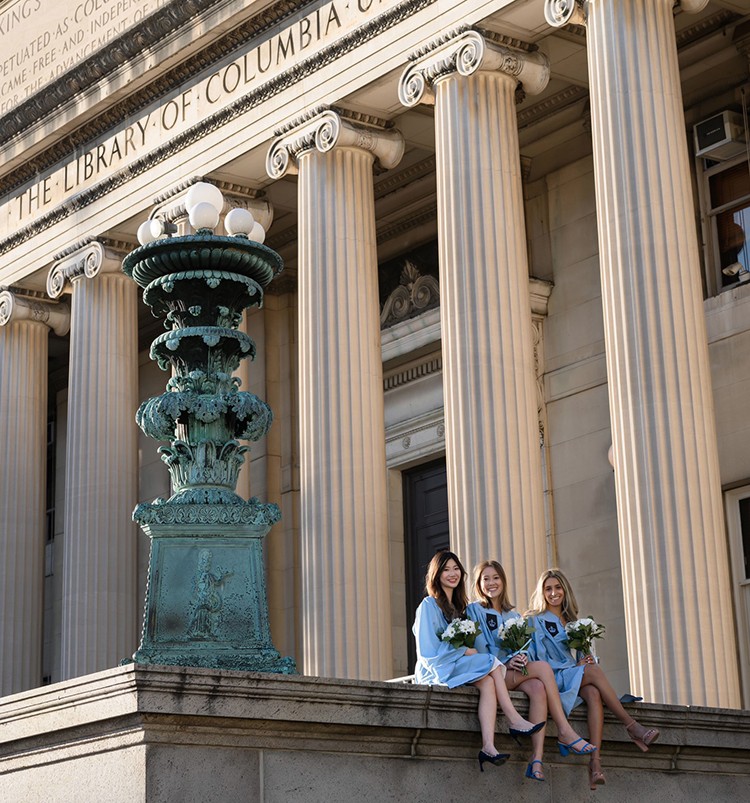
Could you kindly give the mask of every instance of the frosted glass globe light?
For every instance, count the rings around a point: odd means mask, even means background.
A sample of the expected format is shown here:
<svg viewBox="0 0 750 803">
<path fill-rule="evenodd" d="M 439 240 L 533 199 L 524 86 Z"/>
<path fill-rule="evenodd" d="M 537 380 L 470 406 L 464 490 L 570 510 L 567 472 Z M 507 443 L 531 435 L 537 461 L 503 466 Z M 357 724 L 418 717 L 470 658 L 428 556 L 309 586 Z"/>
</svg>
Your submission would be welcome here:
<svg viewBox="0 0 750 803">
<path fill-rule="evenodd" d="M 153 218 L 150 222 L 150 231 L 153 239 L 157 239 L 165 235 L 165 228 L 162 220 L 157 218 Z"/>
<path fill-rule="evenodd" d="M 186 209 L 189 215 L 196 206 L 200 204 L 210 204 L 219 214 L 223 211 L 224 199 L 222 194 L 216 186 L 205 182 L 198 182 L 191 187 L 187 193 L 185 203 Z"/>
<path fill-rule="evenodd" d="M 142 246 L 154 241 L 157 237 L 152 234 L 151 225 L 153 221 L 149 220 L 145 220 L 139 227 L 137 231 L 137 239 Z"/>
<path fill-rule="evenodd" d="M 218 225 L 219 219 L 219 212 L 212 204 L 205 202 L 201 202 L 193 206 L 189 214 L 189 221 L 191 225 L 196 231 L 202 229 L 213 229 Z"/>
<path fill-rule="evenodd" d="M 225 216 L 224 225 L 227 231 L 231 235 L 249 235 L 253 228 L 255 222 L 252 213 L 245 209 L 239 208 L 234 208 Z"/>
<path fill-rule="evenodd" d="M 265 239 L 266 233 L 264 229 L 259 222 L 255 222 L 251 230 L 248 235 L 249 239 L 262 244 Z"/>
</svg>

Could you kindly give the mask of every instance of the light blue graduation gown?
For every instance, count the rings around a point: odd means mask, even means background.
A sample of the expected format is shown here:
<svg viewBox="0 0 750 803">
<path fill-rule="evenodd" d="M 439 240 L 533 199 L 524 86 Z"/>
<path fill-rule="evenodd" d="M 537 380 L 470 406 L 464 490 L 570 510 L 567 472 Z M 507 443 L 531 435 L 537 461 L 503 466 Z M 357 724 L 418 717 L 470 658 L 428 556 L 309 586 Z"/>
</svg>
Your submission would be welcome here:
<svg viewBox="0 0 750 803">
<path fill-rule="evenodd" d="M 529 650 L 529 657 L 533 660 L 542 660 L 548 662 L 553 669 L 566 717 L 574 707 L 583 701 L 577 696 L 583 678 L 585 666 L 577 666 L 576 660 L 567 645 L 567 639 L 564 626 L 559 618 L 550 611 L 530 618 L 535 630 Z"/>
<path fill-rule="evenodd" d="M 481 645 L 487 649 L 504 664 L 511 658 L 512 653 L 501 647 L 498 632 L 500 626 L 508 619 L 520 616 L 515 610 L 500 613 L 492 609 L 486 608 L 478 602 L 473 602 L 467 608 L 467 616 L 479 622 L 483 638 Z"/>
<path fill-rule="evenodd" d="M 413 630 L 416 639 L 417 659 L 415 670 L 415 683 L 427 685 L 444 685 L 453 688 L 473 682 L 487 675 L 492 668 L 494 659 L 483 644 L 481 635 L 477 638 L 476 649 L 480 650 L 479 654 L 465 656 L 466 647 L 454 648 L 449 643 L 441 641 L 440 636 L 449 623 L 434 598 L 429 596 L 424 598 L 417 609 Z"/>
</svg>

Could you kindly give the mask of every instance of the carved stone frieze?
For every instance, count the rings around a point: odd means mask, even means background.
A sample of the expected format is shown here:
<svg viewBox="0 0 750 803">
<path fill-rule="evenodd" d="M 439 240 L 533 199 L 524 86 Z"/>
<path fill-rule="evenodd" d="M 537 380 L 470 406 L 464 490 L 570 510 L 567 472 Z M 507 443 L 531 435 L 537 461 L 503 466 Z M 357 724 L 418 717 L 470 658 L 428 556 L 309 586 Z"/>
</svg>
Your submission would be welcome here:
<svg viewBox="0 0 750 803">
<path fill-rule="evenodd" d="M 119 272 L 123 254 L 107 248 L 100 242 L 95 240 L 75 246 L 59 255 L 48 275 L 46 285 L 48 294 L 53 300 L 63 294 L 66 282 L 72 282 L 83 277 L 93 279 L 101 272 Z"/>
<path fill-rule="evenodd" d="M 400 283 L 387 298 L 383 306 L 380 318 L 381 328 L 388 326 L 419 314 L 424 311 L 433 307 L 439 306 L 440 298 L 440 290 L 438 281 L 432 276 L 422 274 L 413 262 L 406 260 L 400 278 Z"/>
<path fill-rule="evenodd" d="M 295 127 L 285 132 L 272 143 L 266 159 L 266 169 L 270 178 L 277 179 L 283 177 L 287 172 L 297 173 L 297 158 L 306 151 L 315 149 L 323 153 L 330 151 L 337 147 L 349 147 L 358 148 L 372 153 L 385 168 L 394 167 L 400 160 L 403 154 L 405 145 L 404 140 L 399 132 L 366 127 L 352 123 L 339 112 L 329 109 L 319 111 L 308 119 L 304 119 Z"/>
<path fill-rule="evenodd" d="M 116 173 L 47 213 L 0 242 L 0 254 L 5 253 L 121 186 L 132 178 L 140 175 L 216 130 L 371 40 L 410 16 L 431 5 L 438 0 L 405 0 L 399 4 L 306 59 L 300 61 L 277 76 Z M 84 127 L 74 142 L 69 142 L 62 151 L 47 152 L 31 160 L 1 182 L 1 192 L 7 192 L 31 179 L 84 143 L 90 141 L 186 81 L 183 76 L 162 79 L 162 83 L 150 85 L 155 91 L 149 95 L 145 90 L 109 110 L 110 117 L 105 125 L 97 129 Z M 242 41 L 233 42 L 232 49 L 242 45 Z"/>
<path fill-rule="evenodd" d="M 64 336 L 70 330 L 70 310 L 67 304 L 61 303 L 55 303 L 37 298 L 36 294 L 29 296 L 20 291 L 9 288 L 0 288 L 0 326 L 5 326 L 14 321 L 27 320 L 38 322 L 47 325 L 57 336 Z"/>
<path fill-rule="evenodd" d="M 404 106 L 410 107 L 422 102 L 431 102 L 433 86 L 442 77 L 455 73 L 465 76 L 469 76 L 480 70 L 501 72 L 514 78 L 522 85 L 525 92 L 532 95 L 540 93 L 547 85 L 550 71 L 547 57 L 541 53 L 511 48 L 490 39 L 478 30 L 458 30 L 447 38 L 442 38 L 418 53 L 415 61 L 404 71 L 399 82 L 399 98 Z"/>
</svg>

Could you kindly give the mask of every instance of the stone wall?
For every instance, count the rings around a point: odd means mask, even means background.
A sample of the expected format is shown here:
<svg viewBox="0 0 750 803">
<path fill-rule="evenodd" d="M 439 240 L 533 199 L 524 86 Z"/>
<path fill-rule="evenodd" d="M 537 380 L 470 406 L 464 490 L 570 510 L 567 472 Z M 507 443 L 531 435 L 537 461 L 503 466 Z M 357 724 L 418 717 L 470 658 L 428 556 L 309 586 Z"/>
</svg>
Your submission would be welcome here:
<svg viewBox="0 0 750 803">
<path fill-rule="evenodd" d="M 131 665 L 0 699 L 0 799 L 9 803 L 135 803 L 247 802 L 284 803 L 408 801 L 412 803 L 439 803 L 469 799 L 576 800 L 589 799 L 584 758 L 559 759 L 552 734 L 548 736 L 545 785 L 523 779 L 528 748 L 518 748 L 504 733 L 507 724 L 500 719 L 497 746 L 513 755 L 506 765 L 479 773 L 476 756 L 479 746 L 475 691 L 294 676 L 290 677 L 165 667 L 136 667 Z M 646 755 L 628 740 L 621 726 L 607 717 L 603 755 L 607 784 L 596 795 L 609 801 L 737 801 L 745 798 L 750 780 L 750 712 L 639 704 L 632 709 L 641 721 L 661 729 L 661 741 Z M 579 714 L 573 716 L 574 726 L 586 730 Z M 521 709 L 525 704 L 523 695 L 514 695 Z"/>
</svg>

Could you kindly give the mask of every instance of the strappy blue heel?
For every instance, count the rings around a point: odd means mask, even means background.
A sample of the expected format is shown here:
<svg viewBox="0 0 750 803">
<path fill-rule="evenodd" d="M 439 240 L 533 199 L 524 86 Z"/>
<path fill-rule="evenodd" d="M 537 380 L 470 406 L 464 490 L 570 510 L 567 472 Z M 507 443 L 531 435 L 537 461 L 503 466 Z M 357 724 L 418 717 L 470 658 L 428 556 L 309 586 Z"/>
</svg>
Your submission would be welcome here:
<svg viewBox="0 0 750 803">
<path fill-rule="evenodd" d="M 504 763 L 510 758 L 510 754 L 503 754 L 499 753 L 493 756 L 491 756 L 480 749 L 478 756 L 480 771 L 484 772 L 483 765 L 486 761 L 494 766 L 498 766 Z"/>
<path fill-rule="evenodd" d="M 530 762 L 527 766 L 525 774 L 525 777 L 533 780 L 541 782 L 545 781 L 543 770 L 543 761 L 536 759 Z M 539 764 L 542 769 L 533 770 L 534 764 Z"/>
<path fill-rule="evenodd" d="M 568 744 L 558 741 L 558 748 L 561 756 L 565 757 L 569 755 L 571 752 L 577 755 L 587 755 L 595 752 L 597 748 L 589 743 L 581 737 Z M 581 748 L 576 747 L 579 743 L 584 743 Z"/>
</svg>

